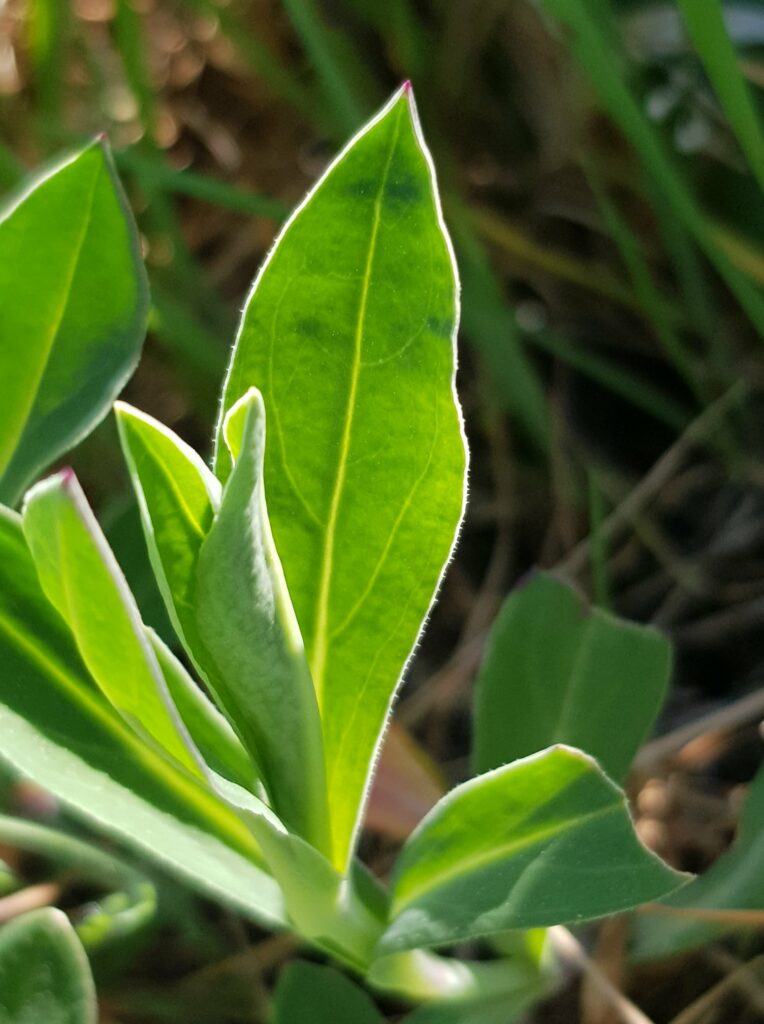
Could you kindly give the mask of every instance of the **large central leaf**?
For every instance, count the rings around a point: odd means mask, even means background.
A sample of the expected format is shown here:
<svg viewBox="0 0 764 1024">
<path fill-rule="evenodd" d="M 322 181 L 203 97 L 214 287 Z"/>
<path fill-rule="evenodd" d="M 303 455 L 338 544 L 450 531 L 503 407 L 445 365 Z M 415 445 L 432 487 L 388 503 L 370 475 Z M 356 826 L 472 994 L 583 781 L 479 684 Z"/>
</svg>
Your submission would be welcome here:
<svg viewBox="0 0 764 1024">
<path fill-rule="evenodd" d="M 222 415 L 253 385 L 261 390 L 271 426 L 265 465 L 265 484 L 273 533 L 300 626 L 322 714 L 336 864 L 346 864 L 368 783 L 369 769 L 397 683 L 431 603 L 462 512 L 465 450 L 453 388 L 455 327 L 457 314 L 455 270 L 440 211 L 431 164 L 420 134 L 410 89 L 405 86 L 337 159 L 287 225 L 256 282 L 248 302 L 225 387 Z M 230 471 L 230 457 L 218 436 L 216 472 L 224 479 Z"/>
</svg>

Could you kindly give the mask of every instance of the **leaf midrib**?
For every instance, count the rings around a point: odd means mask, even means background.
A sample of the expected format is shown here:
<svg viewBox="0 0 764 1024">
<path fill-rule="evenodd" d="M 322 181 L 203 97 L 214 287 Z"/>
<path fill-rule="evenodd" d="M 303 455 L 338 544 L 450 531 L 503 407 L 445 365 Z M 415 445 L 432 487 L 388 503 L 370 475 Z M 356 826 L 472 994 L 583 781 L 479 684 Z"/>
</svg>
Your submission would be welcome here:
<svg viewBox="0 0 764 1024">
<path fill-rule="evenodd" d="M 561 823 L 536 830 L 529 835 L 516 840 L 493 846 L 489 849 L 461 858 L 450 870 L 446 869 L 408 893 L 401 899 L 394 895 L 393 914 L 397 915 L 413 903 L 420 900 L 431 892 L 470 873 L 495 865 L 499 862 L 569 830 L 619 811 L 621 801 L 616 801 L 594 811 L 567 819 Z"/>
<path fill-rule="evenodd" d="M 7 454 L 6 463 L 0 468 L 3 472 L 14 458 L 18 446 L 24 434 L 46 372 L 54 345 L 68 308 L 72 285 L 79 266 L 83 247 L 90 228 L 97 189 L 103 170 L 103 162 L 98 162 L 87 203 L 87 209 L 78 238 L 72 250 L 72 258 L 64 276 L 64 283 L 58 304 L 51 321 L 39 363 L 36 379 L 33 387 L 29 389 L 26 402 L 19 412 L 14 435 L 7 440 L 6 449 Z"/>
<path fill-rule="evenodd" d="M 314 642 L 310 667 L 320 709 L 323 705 L 324 679 L 330 639 L 328 634 L 329 604 L 334 556 L 335 534 L 347 468 L 360 372 L 367 307 L 373 266 L 381 220 L 382 202 L 394 153 L 398 142 L 403 109 L 400 105 L 387 158 L 374 204 L 372 223 L 362 282 L 354 340 L 353 358 L 339 457 L 324 540 L 315 621 Z"/>
<path fill-rule="evenodd" d="M 33 662 L 89 716 L 100 722 L 156 778 L 160 779 L 175 795 L 188 804 L 214 827 L 219 838 L 248 859 L 260 866 L 262 858 L 259 848 L 244 825 L 234 829 L 233 822 L 219 819 L 214 797 L 198 789 L 198 784 L 179 777 L 179 772 L 137 737 L 128 726 L 99 704 L 98 699 L 86 691 L 64 667 L 48 656 L 19 629 L 8 616 L 0 614 L 0 631 L 19 647 L 27 659 Z M 143 799 L 142 794 L 135 792 L 138 798 Z"/>
</svg>

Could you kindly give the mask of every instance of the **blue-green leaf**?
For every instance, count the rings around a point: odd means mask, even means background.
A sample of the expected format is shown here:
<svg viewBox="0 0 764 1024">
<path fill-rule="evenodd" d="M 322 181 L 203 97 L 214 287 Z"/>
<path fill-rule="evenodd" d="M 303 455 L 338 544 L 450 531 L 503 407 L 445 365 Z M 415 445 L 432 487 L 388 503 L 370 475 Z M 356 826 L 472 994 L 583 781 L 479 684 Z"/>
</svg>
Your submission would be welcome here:
<svg viewBox="0 0 764 1024">
<path fill-rule="evenodd" d="M 669 868 L 643 846 L 634 831 L 623 792 L 605 776 L 592 759 L 573 748 L 559 746 L 482 775 L 456 788 L 439 802 L 407 841 L 394 868 L 392 920 L 380 944 L 380 953 L 460 941 L 513 928 L 528 928 L 580 921 L 614 913 L 669 894 L 688 878 Z"/>
<path fill-rule="evenodd" d="M 300 961 L 287 966 L 281 974 L 275 991 L 270 1024 L 296 1024 L 309 1021 L 313 1024 L 383 1024 L 383 1018 L 368 995 L 346 977 L 334 969 Z"/>
<path fill-rule="evenodd" d="M 597 608 L 588 609 L 574 589 L 549 574 L 539 573 L 508 596 L 491 630 L 476 686 L 475 729 L 475 760 L 477 771 L 484 772 L 557 743 L 576 746 L 596 758 L 612 779 L 622 780 L 663 702 L 671 667 L 671 649 L 668 640 L 655 629 L 627 622 Z"/>
<path fill-rule="evenodd" d="M 220 507 L 199 554 L 197 570 L 196 623 L 203 650 L 200 659 L 213 688 L 257 760 L 274 808 L 285 824 L 330 855 L 329 823 L 321 726 L 315 694 L 301 638 L 268 522 L 262 472 L 265 447 L 265 414 L 260 394 L 252 389 L 233 407 L 226 418 L 225 439 L 235 465 L 226 483 Z"/>
</svg>

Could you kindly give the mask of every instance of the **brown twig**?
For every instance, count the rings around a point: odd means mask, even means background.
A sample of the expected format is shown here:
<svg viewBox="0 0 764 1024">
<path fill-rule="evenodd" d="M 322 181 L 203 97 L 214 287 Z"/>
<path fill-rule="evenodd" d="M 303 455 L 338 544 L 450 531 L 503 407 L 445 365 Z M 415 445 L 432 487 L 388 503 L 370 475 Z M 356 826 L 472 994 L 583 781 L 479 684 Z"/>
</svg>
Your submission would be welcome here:
<svg viewBox="0 0 764 1024">
<path fill-rule="evenodd" d="M 554 926 L 548 929 L 549 940 L 558 957 L 565 963 L 586 975 L 592 987 L 596 988 L 602 996 L 608 1000 L 624 1024 L 655 1024 L 650 1018 L 620 991 L 613 984 L 591 958 L 570 931 L 562 926 Z"/>
<path fill-rule="evenodd" d="M 56 882 L 47 882 L 27 887 L 0 899 L 0 924 L 4 923 L 29 911 L 54 904 L 60 896 L 62 891 L 62 886 Z"/>
<path fill-rule="evenodd" d="M 731 731 L 764 716 L 764 687 L 754 692 L 746 695 L 726 706 L 708 713 L 644 745 L 637 755 L 633 764 L 633 771 L 639 775 L 648 775 L 654 772 L 658 767 L 677 754 L 686 744 L 709 731 Z"/>
</svg>

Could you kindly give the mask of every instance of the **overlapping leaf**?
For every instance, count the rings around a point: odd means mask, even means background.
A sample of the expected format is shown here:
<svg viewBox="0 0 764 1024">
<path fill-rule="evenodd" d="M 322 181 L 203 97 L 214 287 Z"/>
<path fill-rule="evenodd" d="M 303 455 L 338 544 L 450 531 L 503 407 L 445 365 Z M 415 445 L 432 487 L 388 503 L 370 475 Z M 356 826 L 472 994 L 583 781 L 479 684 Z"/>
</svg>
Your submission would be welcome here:
<svg viewBox="0 0 764 1024">
<path fill-rule="evenodd" d="M 198 763 L 189 750 L 179 719 L 168 696 L 164 678 L 132 595 L 73 474 L 67 469 L 37 484 L 26 496 L 23 515 L 24 529 L 45 594 L 70 627 L 86 666 L 111 703 L 133 727 L 167 751 L 191 773 L 200 774 Z"/>
<path fill-rule="evenodd" d="M 392 921 L 380 943 L 381 953 L 454 942 L 512 928 L 529 928 L 588 919 L 617 912 L 667 894 L 687 878 L 671 870 L 641 844 L 633 828 L 624 796 L 587 755 L 568 747 L 555 747 L 486 774 L 457 787 L 436 806 L 405 844 L 394 871 Z"/>
<path fill-rule="evenodd" d="M 0 508 L 0 710 L 1 757 L 103 831 L 127 842 L 185 879 L 190 884 L 268 926 L 282 926 L 286 919 L 281 893 L 272 878 L 263 870 L 260 850 L 240 818 L 154 748 L 146 744 L 117 714 L 89 675 L 62 620 L 44 596 L 23 534 L 19 517 Z"/>
<path fill-rule="evenodd" d="M 322 716 L 336 865 L 347 864 L 368 784 L 369 771 L 396 684 L 416 640 L 452 546 L 463 503 L 465 451 L 453 388 L 456 303 L 455 269 L 440 213 L 431 164 L 420 135 L 410 89 L 406 86 L 340 155 L 286 226 L 256 282 L 245 311 L 223 395 L 222 416 L 253 385 L 261 390 L 270 423 L 264 481 L 273 533 L 304 641 Z M 231 472 L 231 458 L 222 439 L 222 418 L 218 433 L 216 469 L 222 480 Z"/>
<path fill-rule="evenodd" d="M 298 629 L 269 527 L 263 487 L 262 464 L 265 440 L 264 412 L 259 394 L 251 390 L 229 415 L 227 439 L 236 463 L 221 496 L 219 484 L 193 452 L 161 424 L 122 404 L 117 411 L 121 438 L 141 507 L 146 537 L 171 615 L 192 659 L 258 765 L 274 809 L 290 827 L 329 853 L 329 825 L 321 728 L 315 696 Z"/>
<path fill-rule="evenodd" d="M 268 523 L 262 473 L 265 445 L 265 415 L 260 394 L 252 389 L 229 411 L 225 426 L 225 440 L 235 464 L 226 483 L 220 508 L 199 553 L 195 605 L 197 630 L 202 644 L 202 664 L 215 690 L 260 763 L 274 808 L 285 823 L 320 849 L 330 854 L 329 825 L 322 735 L 317 703 L 298 627 Z"/>
<path fill-rule="evenodd" d="M 0 414 L 0 500 L 14 503 L 25 485 L 48 464 L 84 436 L 104 415 L 135 366 L 143 339 L 148 305 L 148 291 L 135 227 L 104 144 L 94 144 L 38 182 L 0 221 L 0 379 L 14 384 L 5 388 Z"/>
<path fill-rule="evenodd" d="M 560 742 L 580 748 L 597 759 L 612 779 L 623 780 L 635 754 L 661 707 L 670 673 L 671 649 L 668 640 L 654 629 L 624 621 L 598 608 L 586 609 L 576 591 L 549 574 L 539 573 L 508 597 L 492 628 L 476 684 L 475 734 L 475 764 L 481 773 Z"/>
</svg>

